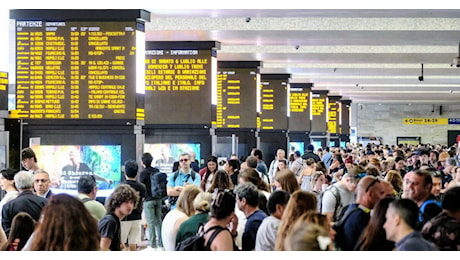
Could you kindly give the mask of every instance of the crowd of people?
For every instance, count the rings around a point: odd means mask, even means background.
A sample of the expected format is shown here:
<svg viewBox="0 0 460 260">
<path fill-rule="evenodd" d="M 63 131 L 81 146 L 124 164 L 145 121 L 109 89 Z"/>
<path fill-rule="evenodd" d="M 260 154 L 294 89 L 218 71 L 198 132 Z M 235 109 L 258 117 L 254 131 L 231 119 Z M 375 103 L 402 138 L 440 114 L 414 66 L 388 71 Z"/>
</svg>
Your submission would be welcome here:
<svg viewBox="0 0 460 260">
<path fill-rule="evenodd" d="M 152 154 L 145 152 L 139 160 L 126 160 L 123 170 L 124 180 L 105 200 L 105 205 L 96 200 L 97 178 L 90 174 L 81 176 L 78 181 L 78 196 L 61 193 L 55 195 L 49 186 L 50 178 L 45 169 L 38 169 L 33 152 L 29 147 L 24 150 L 29 156 L 22 162 L 25 170 L 1 169 L 0 186 L 3 191 L 0 207 L 1 212 L 0 249 L 7 251 L 44 251 L 137 250 L 174 251 L 180 248 L 181 243 L 198 234 L 203 234 L 205 249 L 213 251 L 432 251 L 460 251 L 460 171 L 457 148 L 438 145 L 370 145 L 335 148 L 324 147 L 316 149 L 308 144 L 306 151 L 292 151 L 288 154 L 282 149 L 278 149 L 273 160 L 266 161 L 261 150 L 255 147 L 247 157 L 231 156 L 222 164 L 211 154 L 202 168 L 188 152 L 181 153 L 170 174 L 162 172 L 154 166 Z M 140 247 L 145 233 L 148 243 L 145 249 Z"/>
</svg>

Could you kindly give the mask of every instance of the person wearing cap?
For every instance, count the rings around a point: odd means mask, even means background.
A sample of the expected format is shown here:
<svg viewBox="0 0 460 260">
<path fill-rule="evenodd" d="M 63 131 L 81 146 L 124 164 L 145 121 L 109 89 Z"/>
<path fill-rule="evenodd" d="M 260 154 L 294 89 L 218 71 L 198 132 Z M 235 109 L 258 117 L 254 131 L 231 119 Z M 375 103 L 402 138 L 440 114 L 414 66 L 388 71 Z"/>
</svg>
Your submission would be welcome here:
<svg viewBox="0 0 460 260">
<path fill-rule="evenodd" d="M 83 202 L 86 208 L 94 218 L 98 221 L 106 214 L 106 210 L 104 206 L 99 202 L 95 200 L 98 189 L 96 181 L 94 175 L 83 175 L 79 177 L 77 189 L 78 189 L 78 193 L 77 197 Z"/>
<path fill-rule="evenodd" d="M 420 153 L 419 151 L 415 151 L 411 153 L 409 157 L 408 155 L 407 162 L 407 167 L 406 165 L 407 172 L 413 171 L 419 169 L 420 167 L 420 162 L 419 157 Z"/>
<path fill-rule="evenodd" d="M 318 155 L 314 153 L 314 146 L 311 144 L 309 144 L 302 157 L 303 160 L 307 160 L 308 158 L 312 158 L 316 161 L 314 162 L 319 162 L 321 160 Z"/>
<path fill-rule="evenodd" d="M 438 161 L 438 165 L 437 170 L 443 170 L 445 166 L 446 159 L 450 158 L 450 157 L 449 153 L 444 151 L 439 154 Z"/>
<path fill-rule="evenodd" d="M 18 196 L 19 193 L 15 186 L 14 181 L 14 177 L 17 171 L 10 168 L 5 168 L 7 169 L 2 169 L 0 172 L 1 173 L 0 178 L 0 188 L 6 192 L 6 193 L 0 202 L 0 213 L 1 213 L 2 207 L 8 202 L 14 199 Z M 1 221 L 1 214 L 0 215 L 0 223 Z"/>
<path fill-rule="evenodd" d="M 27 170 L 32 172 L 33 173 L 37 172 L 40 169 L 37 163 L 37 158 L 35 153 L 32 148 L 28 147 L 26 148 L 24 148 L 21 152 L 21 163 L 23 167 Z"/>
</svg>

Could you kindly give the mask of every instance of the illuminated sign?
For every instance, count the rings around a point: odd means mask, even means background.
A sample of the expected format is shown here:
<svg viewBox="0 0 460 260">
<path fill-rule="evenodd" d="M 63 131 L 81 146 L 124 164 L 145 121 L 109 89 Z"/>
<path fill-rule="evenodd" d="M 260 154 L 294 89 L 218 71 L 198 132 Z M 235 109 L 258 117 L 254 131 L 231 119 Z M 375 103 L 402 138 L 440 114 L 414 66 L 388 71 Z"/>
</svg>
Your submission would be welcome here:
<svg viewBox="0 0 460 260">
<path fill-rule="evenodd" d="M 449 119 L 447 118 L 404 118 L 403 120 L 403 124 L 406 125 L 446 125 L 449 123 Z"/>
<path fill-rule="evenodd" d="M 256 128 L 257 109 L 256 97 L 258 68 L 256 68 L 258 62 L 218 62 L 217 87 L 217 97 L 216 120 L 216 128 Z M 249 65 L 253 64 L 253 68 L 246 68 L 236 67 L 235 65 L 243 66 L 244 64 Z M 231 68 L 233 64 L 235 67 Z"/>
<path fill-rule="evenodd" d="M 0 72 L 0 110 L 8 110 L 8 73 L 6 72 Z"/>
<path fill-rule="evenodd" d="M 327 91 L 322 92 L 320 91 L 316 91 L 312 93 L 311 98 L 311 112 L 312 124 L 312 128 L 311 132 L 316 133 L 322 132 L 321 133 L 328 131 L 327 130 L 327 101 L 328 103 L 327 95 Z"/>
<path fill-rule="evenodd" d="M 327 123 L 329 132 L 331 134 L 339 134 L 340 114 L 340 97 L 329 96 L 328 104 L 328 108 L 327 115 L 328 119 Z"/>
<path fill-rule="evenodd" d="M 213 45 L 210 44 L 206 50 L 199 48 L 192 43 L 184 42 L 169 43 L 167 42 L 146 42 L 146 58 L 145 62 L 146 76 L 145 110 L 146 124 L 211 124 L 212 118 L 212 93 L 213 75 L 212 71 L 217 69 L 217 65 L 215 61 L 215 52 L 211 49 Z"/>
<path fill-rule="evenodd" d="M 312 83 L 301 84 L 303 83 L 290 83 L 289 104 L 289 109 L 290 113 L 289 120 L 289 127 L 290 131 L 310 131 L 311 126 L 310 117 L 310 99 Z"/>
<path fill-rule="evenodd" d="M 260 119 L 260 130 L 287 129 L 287 115 L 288 103 L 287 99 L 288 95 L 288 82 L 289 74 L 261 74 L 260 95 L 261 106 Z"/>
<path fill-rule="evenodd" d="M 135 119 L 136 97 L 136 22 L 91 22 L 69 21 L 48 21 L 40 20 L 28 21 L 16 20 L 16 106 L 19 118 L 41 119 Z"/>
</svg>

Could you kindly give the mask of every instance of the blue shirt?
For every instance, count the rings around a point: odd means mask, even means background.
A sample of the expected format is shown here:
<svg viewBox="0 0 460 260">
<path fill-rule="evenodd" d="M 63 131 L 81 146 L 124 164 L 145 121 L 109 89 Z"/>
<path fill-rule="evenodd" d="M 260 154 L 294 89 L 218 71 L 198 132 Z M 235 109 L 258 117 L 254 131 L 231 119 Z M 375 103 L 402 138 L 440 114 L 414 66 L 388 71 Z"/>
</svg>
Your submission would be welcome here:
<svg viewBox="0 0 460 260">
<path fill-rule="evenodd" d="M 423 238 L 420 232 L 418 231 L 413 231 L 413 232 L 409 234 L 405 237 L 396 243 L 396 250 L 399 251 L 437 251 L 439 250 L 436 245 Z"/>
<path fill-rule="evenodd" d="M 183 173 L 179 170 L 179 174 L 175 180 L 174 179 L 175 172 L 171 173 L 168 178 L 167 187 L 171 187 L 173 188 L 177 186 L 183 186 L 187 183 L 194 184 L 200 187 L 201 179 L 199 174 L 195 172 L 195 178 L 194 180 L 191 176 L 192 170 L 185 174 Z M 176 206 L 175 204 L 171 206 L 171 210 L 175 208 Z"/>
<path fill-rule="evenodd" d="M 263 211 L 259 209 L 260 210 L 257 210 L 247 217 L 247 219 L 242 237 L 242 250 L 245 251 L 250 251 L 255 249 L 255 243 L 258 229 L 262 222 L 267 216 L 267 214 Z"/>
</svg>

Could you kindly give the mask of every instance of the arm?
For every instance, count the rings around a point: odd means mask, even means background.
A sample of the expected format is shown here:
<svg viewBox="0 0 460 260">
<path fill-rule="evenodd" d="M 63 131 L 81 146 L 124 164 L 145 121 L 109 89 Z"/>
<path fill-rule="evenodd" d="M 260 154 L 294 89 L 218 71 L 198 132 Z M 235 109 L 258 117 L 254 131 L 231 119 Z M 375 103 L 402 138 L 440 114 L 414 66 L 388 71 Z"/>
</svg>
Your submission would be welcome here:
<svg viewBox="0 0 460 260">
<path fill-rule="evenodd" d="M 110 251 L 110 245 L 112 241 L 113 240 L 107 237 L 103 237 L 102 239 L 101 237 L 100 244 L 100 249 L 103 251 Z"/>
</svg>

